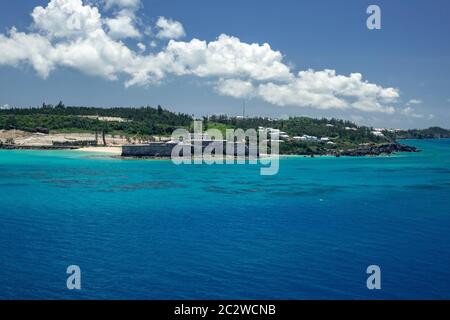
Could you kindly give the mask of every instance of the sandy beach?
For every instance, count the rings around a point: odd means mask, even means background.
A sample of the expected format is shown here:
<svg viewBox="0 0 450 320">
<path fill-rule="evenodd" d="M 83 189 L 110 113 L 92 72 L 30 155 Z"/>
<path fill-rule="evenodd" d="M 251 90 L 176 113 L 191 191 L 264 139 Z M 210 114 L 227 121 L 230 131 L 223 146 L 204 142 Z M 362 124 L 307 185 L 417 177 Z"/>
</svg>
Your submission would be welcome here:
<svg viewBox="0 0 450 320">
<path fill-rule="evenodd" d="M 114 155 L 121 155 L 122 151 L 122 147 L 120 146 L 103 146 L 99 147 L 86 147 L 74 150 L 76 151 L 87 152 L 91 152 L 108 153 Z"/>
</svg>

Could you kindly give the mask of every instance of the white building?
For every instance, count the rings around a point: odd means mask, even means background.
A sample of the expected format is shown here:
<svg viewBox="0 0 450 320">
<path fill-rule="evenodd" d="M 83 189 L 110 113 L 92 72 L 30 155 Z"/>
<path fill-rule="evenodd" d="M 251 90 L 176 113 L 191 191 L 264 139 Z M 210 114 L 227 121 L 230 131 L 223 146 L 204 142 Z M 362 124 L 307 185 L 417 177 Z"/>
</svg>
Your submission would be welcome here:
<svg viewBox="0 0 450 320">
<path fill-rule="evenodd" d="M 378 131 L 372 131 L 371 133 L 375 136 L 380 137 L 384 137 L 384 134 L 382 132 Z"/>
<path fill-rule="evenodd" d="M 277 135 L 280 139 L 284 139 L 285 140 L 290 138 L 290 137 L 286 132 L 279 130 L 281 129 L 270 128 L 272 127 L 267 128 L 263 127 L 258 127 L 259 130 L 263 130 L 267 132 L 270 136 Z"/>
<path fill-rule="evenodd" d="M 301 141 L 318 141 L 320 140 L 316 137 L 314 136 L 304 135 L 302 136 L 297 136 L 293 137 L 293 139 Z"/>
</svg>

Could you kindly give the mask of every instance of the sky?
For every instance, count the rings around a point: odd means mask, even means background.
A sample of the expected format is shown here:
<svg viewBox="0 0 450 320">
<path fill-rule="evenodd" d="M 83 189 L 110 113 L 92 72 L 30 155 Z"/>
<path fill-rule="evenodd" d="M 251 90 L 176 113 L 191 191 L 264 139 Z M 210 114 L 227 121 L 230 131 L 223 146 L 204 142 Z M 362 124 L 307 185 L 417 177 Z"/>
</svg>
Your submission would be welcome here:
<svg viewBox="0 0 450 320">
<path fill-rule="evenodd" d="M 103 107 L 161 105 L 169 110 L 200 116 L 218 114 L 241 115 L 244 101 L 247 116 L 267 116 L 281 118 L 292 116 L 331 117 L 347 119 L 363 125 L 394 128 L 450 127 L 450 2 L 446 0 L 404 0 L 388 1 L 344 0 L 340 1 L 324 0 L 232 0 L 222 1 L 200 0 L 31 0 L 24 1 L 3 0 L 0 4 L 0 108 L 37 106 L 44 102 L 56 104 L 61 100 L 66 104 Z M 381 12 L 381 29 L 371 30 L 365 24 L 370 15 L 366 12 L 369 5 L 377 5 Z"/>
</svg>

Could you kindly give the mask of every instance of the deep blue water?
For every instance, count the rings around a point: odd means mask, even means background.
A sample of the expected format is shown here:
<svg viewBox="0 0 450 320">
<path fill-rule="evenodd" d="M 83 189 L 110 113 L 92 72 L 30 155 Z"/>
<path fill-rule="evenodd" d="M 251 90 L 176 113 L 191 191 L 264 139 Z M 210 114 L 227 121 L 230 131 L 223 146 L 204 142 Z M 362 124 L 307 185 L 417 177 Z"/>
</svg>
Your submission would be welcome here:
<svg viewBox="0 0 450 320">
<path fill-rule="evenodd" d="M 168 161 L 120 160 L 77 152 L 0 151 L 0 298 L 7 299 L 73 299 L 232 299 L 381 298 L 385 299 L 450 298 L 450 140 L 407 141 L 422 149 L 421 153 L 387 157 L 341 158 L 289 158 L 281 160 L 279 174 L 275 176 L 260 176 L 259 167 L 254 165 L 176 166 Z M 69 291 L 66 287 L 66 267 L 74 264 L 80 266 L 82 273 L 82 291 Z M 379 292 L 366 289 L 366 267 L 373 264 L 381 266 L 382 288 Z"/>
</svg>

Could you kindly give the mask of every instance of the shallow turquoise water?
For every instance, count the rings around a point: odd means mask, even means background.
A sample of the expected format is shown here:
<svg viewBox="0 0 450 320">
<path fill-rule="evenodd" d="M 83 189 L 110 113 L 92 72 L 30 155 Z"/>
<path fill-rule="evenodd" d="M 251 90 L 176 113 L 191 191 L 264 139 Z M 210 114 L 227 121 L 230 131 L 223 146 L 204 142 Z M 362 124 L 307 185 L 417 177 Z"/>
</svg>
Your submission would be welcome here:
<svg viewBox="0 0 450 320">
<path fill-rule="evenodd" d="M 421 149 L 421 153 L 371 158 L 286 158 L 281 160 L 279 174 L 275 176 L 259 176 L 259 167 L 254 165 L 176 166 L 169 161 L 138 161 L 96 157 L 75 151 L 0 151 L 0 298 L 36 298 L 169 299 L 277 298 L 288 299 L 321 298 L 450 298 L 450 140 L 407 141 Z M 382 291 L 369 291 L 366 287 L 366 267 L 373 264 L 380 265 L 382 273 Z M 82 269 L 82 291 L 66 290 L 66 267 L 75 264 Z"/>
</svg>

